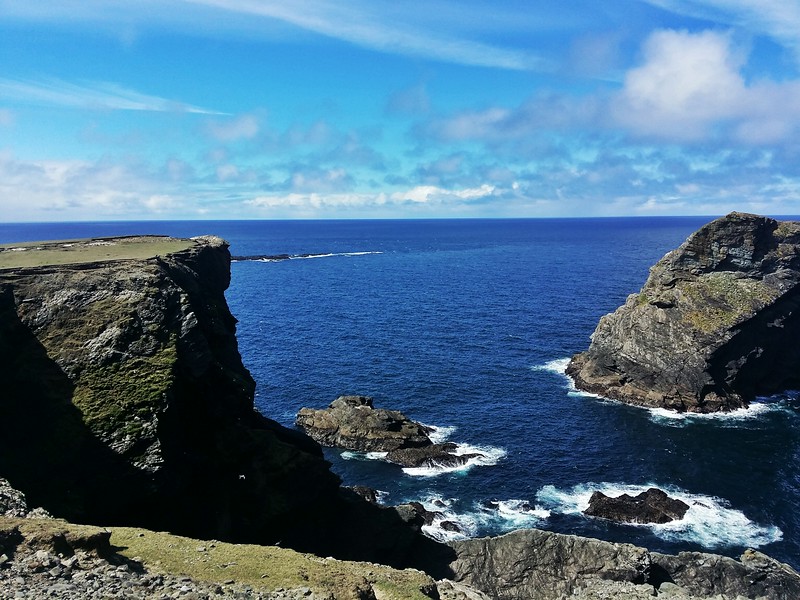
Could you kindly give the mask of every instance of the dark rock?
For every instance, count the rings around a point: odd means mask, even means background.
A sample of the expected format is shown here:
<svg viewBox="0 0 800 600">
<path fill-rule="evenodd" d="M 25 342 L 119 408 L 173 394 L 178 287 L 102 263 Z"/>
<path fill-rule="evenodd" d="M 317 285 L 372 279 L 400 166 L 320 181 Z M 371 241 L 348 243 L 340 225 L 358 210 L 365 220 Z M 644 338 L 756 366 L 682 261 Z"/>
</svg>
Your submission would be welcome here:
<svg viewBox="0 0 800 600">
<path fill-rule="evenodd" d="M 366 396 L 340 396 L 325 409 L 301 408 L 296 417 L 296 424 L 304 429 L 309 436 L 322 445 L 364 452 L 376 451 L 383 452 L 404 448 L 430 446 L 431 442 L 428 437 L 429 429 L 411 420 L 399 411 L 373 408 L 373 398 Z"/>
<path fill-rule="evenodd" d="M 718 600 L 722 598 L 758 598 L 764 600 L 786 600 L 800 598 L 800 575 L 790 567 L 752 550 L 746 551 L 739 561 L 718 555 L 687 552 L 674 556 L 653 553 L 636 546 L 530 529 L 516 531 L 499 537 L 456 541 L 447 544 L 456 551 L 457 558 L 449 564 L 448 579 L 467 584 L 494 598 L 506 600 L 548 600 L 567 597 L 582 600 L 612 598 L 643 600 L 655 596 L 663 587 L 664 597 Z"/>
<path fill-rule="evenodd" d="M 573 357 L 567 370 L 578 389 L 637 405 L 703 413 L 730 410 L 746 406 L 755 396 L 800 387 L 800 345 L 795 343 L 800 333 L 800 223 L 779 221 L 754 215 L 732 213 L 703 227 L 652 267 L 650 275 L 639 294 L 632 294 L 617 311 L 600 319 L 588 350 Z"/>
<path fill-rule="evenodd" d="M 599 517 L 625 523 L 657 523 L 661 524 L 682 519 L 690 506 L 678 499 L 671 498 L 663 491 L 657 488 L 651 488 L 633 497 L 625 493 L 616 497 L 609 497 L 597 490 L 591 496 L 588 508 L 582 512 L 588 516 Z"/>
<path fill-rule="evenodd" d="M 190 239 L 146 238 L 141 242 L 182 249 L 148 258 L 107 259 L 37 267 L 0 269 L 0 413 L 0 473 L 27 497 L 28 503 L 75 522 L 128 525 L 171 531 L 195 538 L 282 545 L 323 554 L 400 564 L 428 542 L 393 511 L 340 495 L 339 478 L 331 472 L 319 445 L 302 432 L 286 428 L 258 413 L 253 406 L 254 380 L 243 365 L 236 340 L 236 321 L 224 300 L 230 280 L 230 256 L 227 243 L 216 237 Z M 105 239 L 97 243 L 113 245 L 115 240 Z M 82 244 L 91 250 L 93 240 Z"/>
<path fill-rule="evenodd" d="M 372 488 L 365 486 L 349 486 L 344 489 L 349 489 L 360 497 L 364 499 L 373 504 L 378 504 L 378 491 Z"/>
<path fill-rule="evenodd" d="M 457 533 L 463 533 L 462 528 L 455 522 L 447 520 L 439 522 L 439 527 L 446 531 Z"/>
<path fill-rule="evenodd" d="M 386 460 L 407 468 L 432 467 L 451 468 L 463 466 L 474 458 L 484 457 L 478 453 L 471 453 L 458 455 L 454 453 L 458 447 L 455 443 L 432 444 L 424 447 L 395 449 L 387 453 Z"/>
</svg>

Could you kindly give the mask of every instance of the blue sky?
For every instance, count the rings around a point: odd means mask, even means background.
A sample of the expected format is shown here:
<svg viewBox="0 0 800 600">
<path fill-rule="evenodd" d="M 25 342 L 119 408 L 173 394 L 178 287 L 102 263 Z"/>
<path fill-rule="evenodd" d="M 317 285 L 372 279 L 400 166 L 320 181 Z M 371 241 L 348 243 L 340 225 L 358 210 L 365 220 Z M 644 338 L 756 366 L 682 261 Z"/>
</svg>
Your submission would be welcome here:
<svg viewBox="0 0 800 600">
<path fill-rule="evenodd" d="M 781 0 L 572 0 L 564 2 L 461 0 L 136 0 L 0 0 L 0 221 L 157 219 L 517 217 L 723 214 L 731 210 L 800 215 L 800 3 Z"/>
</svg>

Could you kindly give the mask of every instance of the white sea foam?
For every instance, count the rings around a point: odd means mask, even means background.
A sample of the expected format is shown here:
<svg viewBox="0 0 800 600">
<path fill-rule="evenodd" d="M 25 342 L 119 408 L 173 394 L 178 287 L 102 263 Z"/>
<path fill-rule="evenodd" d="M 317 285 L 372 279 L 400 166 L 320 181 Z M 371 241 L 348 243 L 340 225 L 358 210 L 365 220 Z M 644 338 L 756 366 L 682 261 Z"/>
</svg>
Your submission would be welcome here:
<svg viewBox="0 0 800 600">
<path fill-rule="evenodd" d="M 761 401 L 752 402 L 748 408 L 743 408 L 728 412 L 702 413 L 683 413 L 664 408 L 652 408 L 628 405 L 637 409 L 647 411 L 651 420 L 656 423 L 669 426 L 680 427 L 701 421 L 712 421 L 723 422 L 730 425 L 738 425 L 761 417 L 767 413 L 777 410 L 784 410 L 785 406 L 781 403 L 774 401 L 776 398 L 766 398 Z M 547 371 L 563 376 L 568 391 L 568 395 L 598 399 L 608 402 L 617 402 L 600 395 L 577 389 L 572 378 L 565 373 L 570 358 L 553 359 L 541 365 L 536 365 L 530 368 L 536 371 Z"/>
<path fill-rule="evenodd" d="M 632 485 L 609 483 L 586 483 L 564 490 L 551 486 L 545 486 L 537 494 L 536 498 L 543 507 L 555 513 L 570 514 L 580 514 L 587 508 L 592 493 L 596 490 L 613 497 L 623 494 L 636 495 L 652 487 L 660 487 L 670 495 L 683 501 L 690 507 L 682 519 L 665 524 L 630 525 L 651 529 L 654 534 L 666 540 L 698 543 L 708 550 L 723 547 L 759 547 L 782 539 L 783 533 L 778 527 L 771 525 L 763 526 L 749 519 L 742 512 L 731 507 L 728 501 L 715 497 L 689 493 L 673 486 L 643 485 Z"/>
<path fill-rule="evenodd" d="M 364 461 L 369 460 L 385 460 L 388 452 L 367 452 L 347 451 L 343 451 L 340 456 L 346 460 L 360 460 Z"/>
<path fill-rule="evenodd" d="M 475 446 L 468 444 L 457 444 L 455 450 L 451 453 L 458 456 L 469 454 L 476 454 L 476 456 L 469 458 L 463 465 L 455 466 L 440 466 L 440 465 L 421 467 L 410 467 L 401 469 L 408 475 L 419 477 L 432 477 L 441 475 L 446 473 L 461 472 L 465 472 L 476 466 L 491 466 L 496 464 L 507 455 L 507 451 L 501 448 L 488 446 Z"/>
<path fill-rule="evenodd" d="M 429 430 L 428 437 L 434 444 L 442 443 L 448 440 L 452 434 L 456 431 L 457 427 L 453 426 L 435 426 L 419 423 Z"/>
<path fill-rule="evenodd" d="M 422 527 L 423 532 L 430 537 L 442 542 L 473 537 L 481 530 L 489 527 L 496 531 L 508 531 L 521 528 L 537 526 L 551 514 L 540 507 L 530 505 L 527 501 L 512 499 L 487 502 L 483 504 L 476 503 L 467 511 L 459 513 L 455 507 L 458 502 L 454 499 L 447 499 L 437 494 L 430 494 L 420 501 L 427 511 L 436 513 L 431 524 Z"/>
<path fill-rule="evenodd" d="M 289 260 L 308 259 L 338 257 L 351 257 L 369 255 L 384 253 L 380 251 L 362 251 L 360 252 L 343 252 L 331 253 L 309 254 L 289 256 Z"/>
<path fill-rule="evenodd" d="M 604 399 L 602 396 L 577 389 L 572 378 L 566 374 L 566 370 L 571 358 L 568 357 L 551 360 L 541 365 L 533 365 L 530 370 L 539 371 L 543 371 L 553 373 L 561 376 L 564 380 L 565 386 L 568 390 L 568 395 L 586 397 L 600 399 Z"/>
<path fill-rule="evenodd" d="M 472 454 L 477 455 L 468 459 L 463 465 L 455 466 L 436 465 L 421 467 L 409 467 L 401 469 L 405 474 L 417 477 L 435 477 L 446 473 L 465 472 L 476 466 L 491 466 L 496 464 L 508 454 L 505 449 L 488 446 L 480 446 L 456 443 L 455 449 L 451 453 L 457 456 Z M 375 460 L 386 461 L 387 452 L 367 452 L 343 451 L 340 456 L 346 460 Z M 450 435 L 458 428 L 454 427 L 423 425 L 432 431 L 428 435 L 433 443 L 442 443 L 448 440 Z"/>
<path fill-rule="evenodd" d="M 565 376 L 566 369 L 571 359 L 568 357 L 566 358 L 555 359 L 540 365 L 535 365 L 531 367 L 532 370 L 537 371 L 546 371 Z"/>
</svg>

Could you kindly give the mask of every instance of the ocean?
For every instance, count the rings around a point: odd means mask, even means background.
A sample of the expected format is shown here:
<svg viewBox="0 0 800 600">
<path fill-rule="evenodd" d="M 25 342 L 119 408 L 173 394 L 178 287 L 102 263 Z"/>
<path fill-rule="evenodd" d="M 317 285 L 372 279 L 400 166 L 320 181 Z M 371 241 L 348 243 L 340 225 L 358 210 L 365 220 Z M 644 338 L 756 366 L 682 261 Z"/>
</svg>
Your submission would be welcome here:
<svg viewBox="0 0 800 600">
<path fill-rule="evenodd" d="M 280 261 L 245 259 L 234 261 L 227 299 L 237 319 L 241 355 L 257 382 L 256 408 L 290 428 L 300 407 L 323 408 L 341 394 L 373 395 L 376 407 L 394 408 L 435 429 L 437 438 L 458 443 L 460 451 L 484 454 L 461 469 L 404 469 L 371 455 L 328 449 L 325 454 L 345 485 L 365 485 L 379 490 L 382 503 L 417 501 L 441 514 L 425 532 L 440 540 L 497 534 L 524 526 L 638 544 L 660 552 L 709 551 L 734 556 L 751 546 L 800 569 L 800 394 L 792 392 L 758 400 L 749 409 L 726 415 L 684 416 L 628 406 L 577 392 L 562 372 L 570 355 L 585 349 L 599 318 L 621 304 L 645 282 L 649 267 L 709 218 L 656 218 L 376 221 L 259 221 L 0 224 L 0 242 L 148 233 L 182 236 L 217 234 L 230 241 L 232 255 L 243 257 L 286 254 L 295 258 Z M 691 505 L 683 520 L 664 525 L 619 525 L 581 515 L 592 491 L 637 493 L 653 485 Z"/>
</svg>

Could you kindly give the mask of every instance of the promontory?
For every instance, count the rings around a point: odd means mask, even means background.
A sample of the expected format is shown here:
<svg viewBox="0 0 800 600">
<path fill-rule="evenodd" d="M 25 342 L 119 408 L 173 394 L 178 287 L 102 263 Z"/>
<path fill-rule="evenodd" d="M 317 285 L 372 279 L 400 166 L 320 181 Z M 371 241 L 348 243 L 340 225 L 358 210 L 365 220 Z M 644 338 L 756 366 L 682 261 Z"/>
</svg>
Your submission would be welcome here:
<svg viewBox="0 0 800 600">
<path fill-rule="evenodd" d="M 800 224 L 750 214 L 732 213 L 702 227 L 653 266 L 641 291 L 628 297 L 624 305 L 600 319 L 587 350 L 574 356 L 566 370 L 579 389 L 635 405 L 704 413 L 744 408 L 756 397 L 800 386 L 800 271 Z"/>
</svg>

